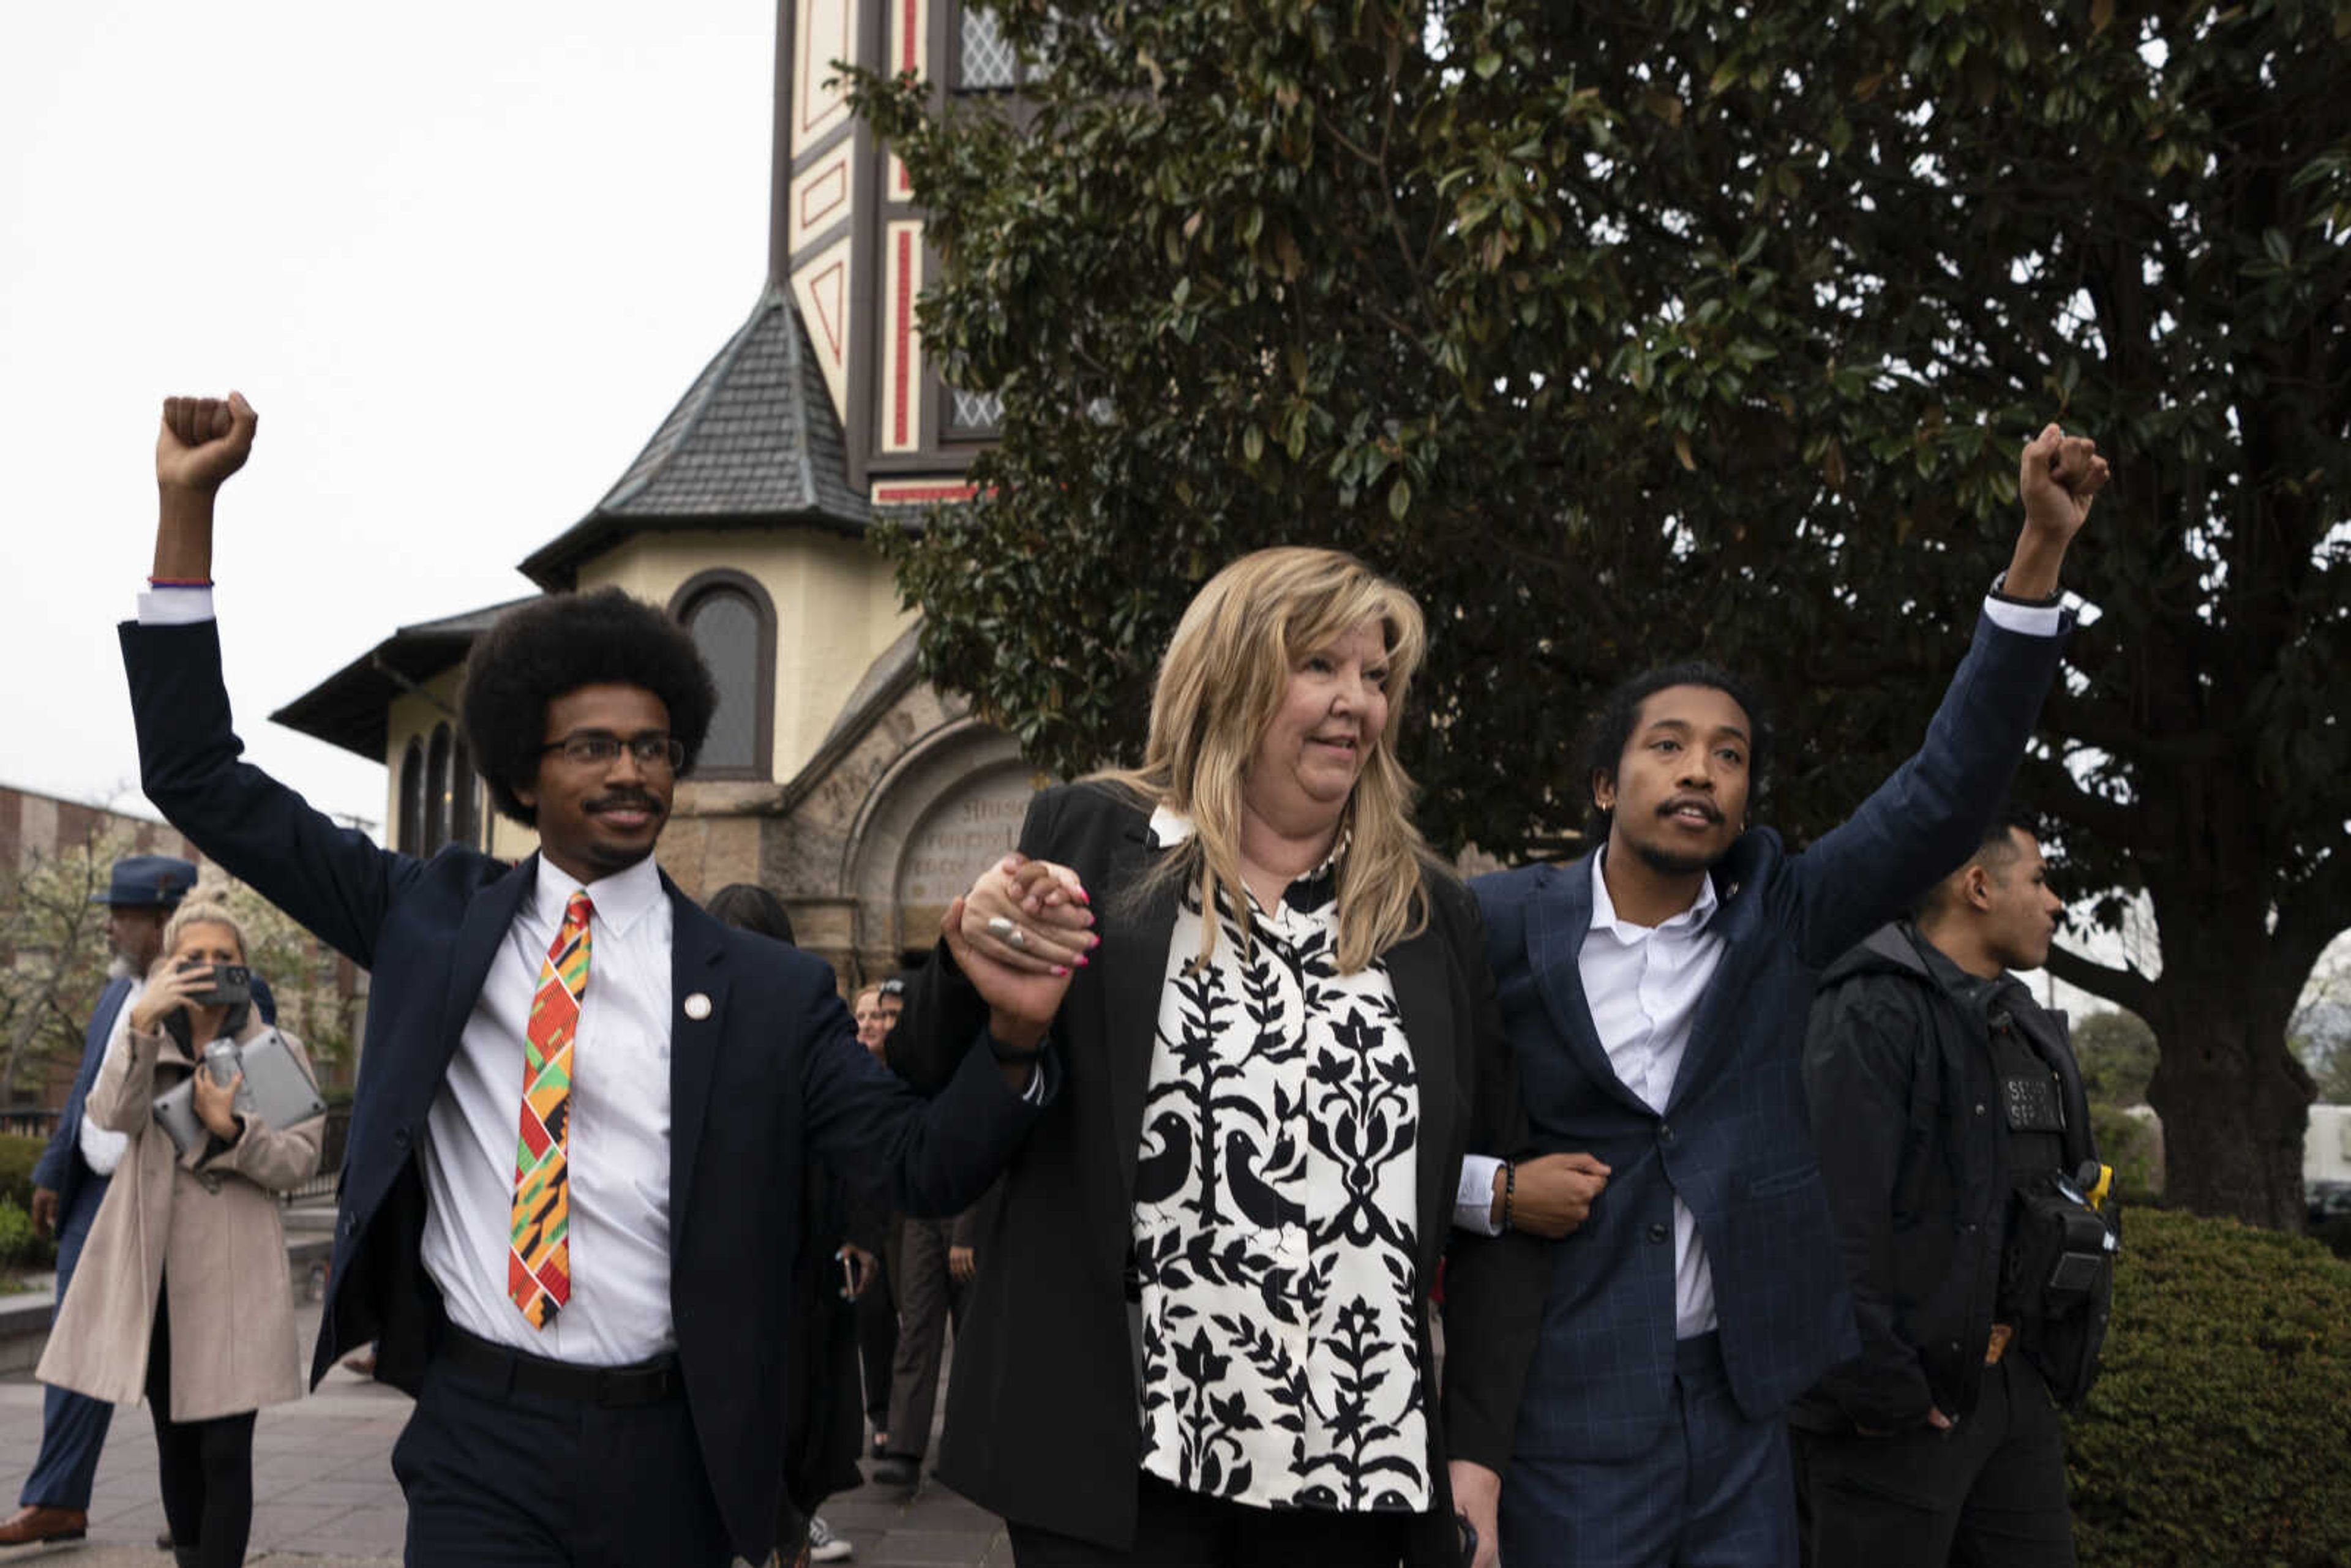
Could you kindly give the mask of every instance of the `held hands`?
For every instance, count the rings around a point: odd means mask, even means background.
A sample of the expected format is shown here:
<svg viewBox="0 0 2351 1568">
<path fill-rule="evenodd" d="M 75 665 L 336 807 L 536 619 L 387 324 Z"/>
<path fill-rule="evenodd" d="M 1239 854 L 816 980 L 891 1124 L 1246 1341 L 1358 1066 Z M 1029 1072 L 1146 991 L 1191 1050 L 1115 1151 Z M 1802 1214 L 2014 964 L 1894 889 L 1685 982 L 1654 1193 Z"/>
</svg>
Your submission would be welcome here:
<svg viewBox="0 0 2351 1568">
<path fill-rule="evenodd" d="M 156 473 L 159 487 L 209 496 L 241 467 L 250 455 L 257 426 L 257 413 L 240 393 L 231 392 L 226 399 L 174 397 L 165 399 L 156 450 Z"/>
<path fill-rule="evenodd" d="M 1048 862 L 1030 860 L 1016 852 L 979 876 L 967 897 L 962 934 L 977 948 L 1004 966 L 1035 975 L 1087 966 L 1088 955 L 1101 939 L 1091 931 L 1095 922 L 1087 894 L 1074 870 Z"/>
<path fill-rule="evenodd" d="M 981 875 L 969 894 L 951 904 L 941 929 L 956 963 L 992 1009 L 991 1029 L 1002 1044 L 1026 1050 L 1041 1040 L 1078 968 L 1099 940 L 1088 929 L 1094 922 L 1081 884 L 1068 869 L 1013 854 Z"/>
<path fill-rule="evenodd" d="M 1579 1228 L 1588 1217 L 1593 1204 L 1606 1186 L 1612 1168 L 1588 1153 L 1548 1155 L 1517 1164 L 1510 1207 L 1511 1228 L 1549 1239 L 1558 1239 Z M 1497 1171 L 1496 1212 L 1499 1218 L 1502 1175 Z"/>
<path fill-rule="evenodd" d="M 1474 1568 L 1499 1568 L 1499 1477 L 1496 1471 L 1474 1461 L 1457 1459 L 1448 1463 L 1448 1476 L 1456 1511 L 1476 1531 L 1478 1542 L 1473 1563 Z"/>
</svg>

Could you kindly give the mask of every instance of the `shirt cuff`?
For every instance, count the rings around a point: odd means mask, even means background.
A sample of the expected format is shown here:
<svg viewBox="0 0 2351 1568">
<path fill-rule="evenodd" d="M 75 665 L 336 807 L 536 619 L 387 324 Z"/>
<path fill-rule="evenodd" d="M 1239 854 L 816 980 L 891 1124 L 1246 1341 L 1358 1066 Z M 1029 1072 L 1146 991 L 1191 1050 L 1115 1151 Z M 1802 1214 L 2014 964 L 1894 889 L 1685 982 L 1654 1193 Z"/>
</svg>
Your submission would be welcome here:
<svg viewBox="0 0 2351 1568">
<path fill-rule="evenodd" d="M 1505 1162 L 1493 1156 L 1468 1153 L 1463 1158 L 1454 1218 L 1456 1227 L 1479 1235 L 1495 1236 L 1502 1233 L 1493 1219 L 1493 1178 Z"/>
<path fill-rule="evenodd" d="M 212 587 L 208 585 L 169 585 L 151 587 L 138 595 L 136 620 L 141 625 L 176 625 L 199 623 L 215 619 Z"/>
<path fill-rule="evenodd" d="M 2064 631 L 2064 611 L 2059 605 L 2031 605 L 1994 595 L 1987 595 L 1982 612 L 1993 624 L 2014 633 L 2044 637 L 2055 637 Z"/>
</svg>

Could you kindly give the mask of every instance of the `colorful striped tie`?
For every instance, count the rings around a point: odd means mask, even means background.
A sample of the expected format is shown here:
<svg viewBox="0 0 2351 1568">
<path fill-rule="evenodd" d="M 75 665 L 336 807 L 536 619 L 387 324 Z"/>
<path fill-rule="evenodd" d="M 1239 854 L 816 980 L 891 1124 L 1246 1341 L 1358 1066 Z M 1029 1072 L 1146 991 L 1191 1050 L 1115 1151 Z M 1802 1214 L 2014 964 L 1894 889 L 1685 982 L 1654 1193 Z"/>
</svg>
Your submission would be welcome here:
<svg viewBox="0 0 2351 1568">
<path fill-rule="evenodd" d="M 510 1221 L 509 1295 L 528 1321 L 543 1330 L 569 1299 L 568 1146 L 574 1043 L 590 967 L 591 904 L 581 890 L 568 900 L 563 922 L 543 965 L 527 1028 L 526 1069 Z"/>
</svg>

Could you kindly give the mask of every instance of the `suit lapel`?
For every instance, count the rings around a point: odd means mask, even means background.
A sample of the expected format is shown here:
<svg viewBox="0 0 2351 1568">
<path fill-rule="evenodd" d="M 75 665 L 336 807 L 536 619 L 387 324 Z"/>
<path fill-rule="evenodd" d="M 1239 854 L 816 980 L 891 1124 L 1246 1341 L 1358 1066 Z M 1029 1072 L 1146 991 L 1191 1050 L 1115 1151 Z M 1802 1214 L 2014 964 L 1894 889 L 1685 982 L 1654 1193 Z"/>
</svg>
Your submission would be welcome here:
<svg viewBox="0 0 2351 1568">
<path fill-rule="evenodd" d="M 1713 873 L 1719 904 L 1708 929 L 1720 936 L 1724 944 L 1719 960 L 1696 1010 L 1689 1037 L 1667 1096 L 1667 1113 L 1677 1112 L 1696 1085 L 1703 1083 L 1725 1043 L 1742 1035 L 1751 972 L 1764 951 L 1759 939 L 1762 901 L 1757 893 L 1754 860 L 1745 836 Z"/>
<path fill-rule="evenodd" d="M 692 1181 L 723 1031 L 729 976 L 726 972 L 724 928 L 663 875 L 663 887 L 673 909 L 671 1036 L 671 1226 L 673 1251 L 680 1245 L 689 1215 Z M 692 1004 L 696 996 L 705 998 L 707 1007 Z"/>
<path fill-rule="evenodd" d="M 1165 880 L 1144 891 L 1113 895 L 1139 898 L 1122 938 L 1099 949 L 1103 1014 L 1102 1034 L 1121 1181 L 1120 1214 L 1130 1212 L 1141 1141 L 1144 1104 L 1177 904 L 1178 888 Z M 1158 853 L 1148 847 L 1146 828 L 1139 821 L 1113 849 L 1108 885 L 1115 889 L 1138 890 L 1157 862 Z"/>
<path fill-rule="evenodd" d="M 1592 863 L 1588 856 L 1567 866 L 1548 868 L 1548 874 L 1530 902 L 1528 919 L 1529 958 L 1538 989 L 1559 1033 L 1585 1075 L 1627 1107 L 1645 1116 L 1652 1113 L 1646 1104 L 1622 1082 L 1599 1039 L 1581 978 L 1580 956 L 1593 919 Z"/>
<path fill-rule="evenodd" d="M 1442 940 L 1434 917 L 1419 934 L 1388 950 L 1386 966 L 1418 1085 L 1419 1116 L 1416 1183 L 1425 1237 L 1432 1227 L 1443 1230 L 1436 1217 L 1451 1215 L 1453 1202 L 1444 1182 L 1458 1113 L 1456 1040 Z"/>
<path fill-rule="evenodd" d="M 437 1092 L 500 946 L 510 931 L 521 903 L 535 886 L 539 859 L 535 853 L 471 894 L 449 954 L 448 981 L 442 1010 L 441 1024 L 431 1043 L 436 1056 L 410 1080 L 426 1085 L 428 1093 Z"/>
</svg>

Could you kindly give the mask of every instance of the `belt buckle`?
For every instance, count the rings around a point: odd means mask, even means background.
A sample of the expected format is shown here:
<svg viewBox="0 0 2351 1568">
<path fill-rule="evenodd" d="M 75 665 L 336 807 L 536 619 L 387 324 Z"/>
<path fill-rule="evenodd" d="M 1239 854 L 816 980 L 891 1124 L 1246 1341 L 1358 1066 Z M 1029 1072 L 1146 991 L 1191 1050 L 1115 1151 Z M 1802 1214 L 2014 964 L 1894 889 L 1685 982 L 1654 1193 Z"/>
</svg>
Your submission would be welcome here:
<svg viewBox="0 0 2351 1568">
<path fill-rule="evenodd" d="M 1997 1365 L 2001 1360 L 2014 1335 L 2012 1324 L 1994 1323 L 1991 1327 L 1984 1359 L 1986 1367 Z"/>
</svg>

